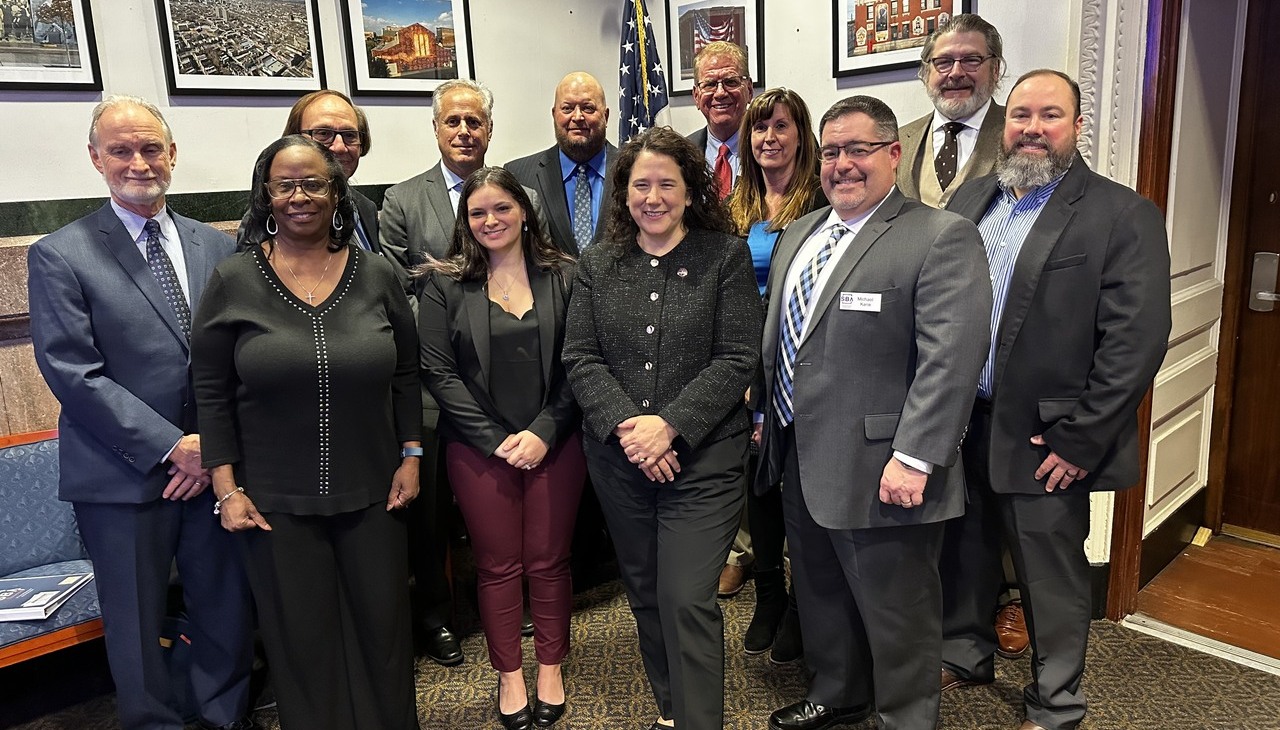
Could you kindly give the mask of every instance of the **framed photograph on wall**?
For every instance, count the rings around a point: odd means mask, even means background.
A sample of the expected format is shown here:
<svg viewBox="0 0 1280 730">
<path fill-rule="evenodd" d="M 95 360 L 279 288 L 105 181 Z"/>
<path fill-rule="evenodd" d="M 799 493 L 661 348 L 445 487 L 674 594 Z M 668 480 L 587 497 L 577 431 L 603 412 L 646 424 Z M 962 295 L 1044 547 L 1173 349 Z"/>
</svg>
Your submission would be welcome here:
<svg viewBox="0 0 1280 730">
<path fill-rule="evenodd" d="M 470 50 L 469 0 L 418 0 L 412 4 L 399 0 L 339 0 L 347 38 L 346 47 L 353 93 L 360 95 L 430 95 L 439 85 L 451 79 L 474 78 L 474 61 Z"/>
<path fill-rule="evenodd" d="M 325 81 L 316 0 L 155 0 L 169 91 L 175 95 L 212 95 L 237 94 L 294 96 L 325 88 Z"/>
<path fill-rule="evenodd" d="M 719 39 L 739 44 L 746 50 L 753 86 L 764 87 L 764 63 L 763 0 L 666 0 L 669 93 L 673 96 L 692 94 L 694 73 L 693 64 L 694 56 L 708 43 Z"/>
<path fill-rule="evenodd" d="M 968 12 L 971 0 L 833 0 L 833 74 L 837 77 L 914 67 L 920 63 L 920 50 L 929 34 L 956 14 Z"/>
<path fill-rule="evenodd" d="M 102 86 L 94 34 L 87 0 L 0 0 L 0 89 L 101 91 Z"/>
</svg>

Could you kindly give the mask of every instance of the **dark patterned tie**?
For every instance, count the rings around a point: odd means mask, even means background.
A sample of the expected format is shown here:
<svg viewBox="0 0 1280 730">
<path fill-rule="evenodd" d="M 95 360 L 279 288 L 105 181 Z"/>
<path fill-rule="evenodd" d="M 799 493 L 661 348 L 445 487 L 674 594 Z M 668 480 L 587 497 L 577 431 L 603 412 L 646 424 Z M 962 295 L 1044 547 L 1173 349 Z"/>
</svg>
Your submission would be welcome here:
<svg viewBox="0 0 1280 730">
<path fill-rule="evenodd" d="M 844 225 L 838 224 L 832 227 L 829 238 L 804 268 L 796 285 L 788 296 L 780 340 L 779 357 L 777 362 L 773 403 L 779 419 L 779 425 L 785 427 L 794 421 L 794 406 L 793 401 L 795 360 L 810 310 L 812 294 L 819 276 L 832 255 L 838 242 L 849 231 Z"/>
<path fill-rule="evenodd" d="M 592 212 L 591 187 L 588 174 L 588 168 L 586 164 L 580 164 L 576 166 L 575 177 L 575 185 L 573 207 L 573 234 L 580 254 L 591 244 L 593 235 L 592 224 Z"/>
<path fill-rule="evenodd" d="M 190 336 L 191 312 L 171 260 L 160 244 L 159 223 L 153 219 L 148 219 L 144 226 L 146 236 L 146 249 L 148 265 L 160 286 L 166 299 L 176 315 L 182 332 L 188 340 Z"/>
<path fill-rule="evenodd" d="M 935 158 L 935 169 L 941 191 L 945 191 L 954 180 L 958 170 L 958 133 L 965 128 L 964 124 L 955 121 L 944 124 L 942 128 L 945 134 L 944 143 Z"/>
</svg>

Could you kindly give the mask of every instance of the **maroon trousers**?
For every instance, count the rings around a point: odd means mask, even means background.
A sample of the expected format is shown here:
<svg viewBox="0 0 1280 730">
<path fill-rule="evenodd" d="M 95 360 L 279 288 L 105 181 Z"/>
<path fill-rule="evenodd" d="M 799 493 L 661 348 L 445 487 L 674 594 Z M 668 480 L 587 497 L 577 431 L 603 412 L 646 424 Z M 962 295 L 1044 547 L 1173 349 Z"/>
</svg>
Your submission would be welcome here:
<svg viewBox="0 0 1280 730">
<path fill-rule="evenodd" d="M 553 448 L 535 470 L 516 469 L 504 461 L 461 443 L 449 442 L 445 449 L 450 481 L 470 535 L 478 574 L 478 599 L 481 622 L 488 642 L 490 661 L 497 671 L 518 671 L 522 665 L 520 628 L 523 609 L 522 577 L 528 579 L 530 610 L 535 628 L 534 643 L 538 662 L 549 665 L 559 664 L 567 653 L 572 597 L 570 547 L 579 500 L 585 483 L 586 469 L 580 434 L 575 432 Z"/>
</svg>

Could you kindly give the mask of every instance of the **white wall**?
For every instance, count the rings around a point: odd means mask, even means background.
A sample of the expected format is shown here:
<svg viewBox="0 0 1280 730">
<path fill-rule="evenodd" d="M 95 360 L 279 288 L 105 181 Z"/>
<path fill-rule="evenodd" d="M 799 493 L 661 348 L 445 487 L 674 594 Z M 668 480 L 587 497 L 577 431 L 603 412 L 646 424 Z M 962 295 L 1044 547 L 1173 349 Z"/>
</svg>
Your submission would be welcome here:
<svg viewBox="0 0 1280 730">
<path fill-rule="evenodd" d="M 598 76 L 612 101 L 616 96 L 621 0 L 470 0 L 477 76 L 495 91 L 495 130 L 488 161 L 496 164 L 547 147 L 554 141 L 549 116 L 553 86 L 566 71 L 583 69 Z M 91 2 L 105 92 L 138 94 L 158 102 L 173 127 L 179 150 L 173 193 L 247 189 L 251 165 L 261 148 L 278 135 L 293 99 L 248 97 L 168 97 L 153 1 L 149 0 Z M 85 154 L 88 116 L 99 95 L 0 92 L 0 161 L 0 202 L 102 196 L 105 190 Z M 764 0 L 766 84 L 793 88 L 805 97 L 816 117 L 836 99 L 854 93 L 869 93 L 887 100 L 904 123 L 926 112 L 930 106 L 911 70 L 837 79 L 832 78 L 832 3 L 827 0 Z M 975 0 L 972 7 L 1002 30 L 1011 79 L 1029 68 L 1049 66 L 1075 73 L 1074 47 L 1081 0 L 1029 3 L 1024 0 Z M 421 171 L 438 159 L 430 124 L 429 99 L 357 98 L 368 114 L 376 144 L 362 163 L 355 183 L 395 183 Z M 346 56 L 339 30 L 338 0 L 319 0 L 323 54 L 329 86 L 346 90 Z M 689 96 L 676 98 L 669 123 L 689 132 L 703 123 Z M 648 0 L 666 61 L 665 0 Z M 616 142 L 616 119 L 609 134 Z"/>
</svg>

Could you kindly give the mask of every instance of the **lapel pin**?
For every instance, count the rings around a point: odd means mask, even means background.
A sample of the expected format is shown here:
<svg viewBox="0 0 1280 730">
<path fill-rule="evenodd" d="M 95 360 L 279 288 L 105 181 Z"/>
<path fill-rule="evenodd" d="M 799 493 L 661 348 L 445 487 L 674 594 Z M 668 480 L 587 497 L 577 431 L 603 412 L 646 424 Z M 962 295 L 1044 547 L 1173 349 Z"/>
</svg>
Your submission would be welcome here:
<svg viewBox="0 0 1280 730">
<path fill-rule="evenodd" d="M 679 277 L 683 278 L 687 276 L 688 272 L 686 268 L 681 267 L 677 269 L 676 274 Z"/>
</svg>

